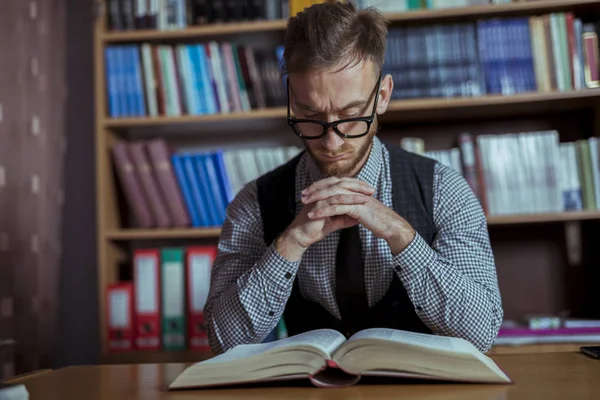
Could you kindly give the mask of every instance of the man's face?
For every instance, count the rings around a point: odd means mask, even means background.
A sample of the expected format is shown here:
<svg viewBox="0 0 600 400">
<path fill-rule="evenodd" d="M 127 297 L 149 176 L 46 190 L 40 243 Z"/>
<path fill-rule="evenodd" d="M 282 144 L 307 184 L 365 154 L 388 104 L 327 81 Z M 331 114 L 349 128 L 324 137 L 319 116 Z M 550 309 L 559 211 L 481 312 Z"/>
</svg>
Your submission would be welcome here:
<svg viewBox="0 0 600 400">
<path fill-rule="evenodd" d="M 382 81 L 381 89 L 377 91 L 377 76 L 371 62 L 362 62 L 354 66 L 338 71 L 315 71 L 290 74 L 290 107 L 297 118 L 320 120 L 326 122 L 356 117 L 368 116 L 372 113 L 375 96 L 380 96 L 376 112 L 380 114 L 385 111 L 391 91 L 391 77 L 387 76 Z M 359 138 L 347 139 L 338 136 L 331 127 L 323 138 L 303 141 L 308 152 L 326 176 L 354 176 L 360 169 L 368 157 L 373 138 L 377 130 L 377 122 L 375 118 L 368 135 Z"/>
</svg>

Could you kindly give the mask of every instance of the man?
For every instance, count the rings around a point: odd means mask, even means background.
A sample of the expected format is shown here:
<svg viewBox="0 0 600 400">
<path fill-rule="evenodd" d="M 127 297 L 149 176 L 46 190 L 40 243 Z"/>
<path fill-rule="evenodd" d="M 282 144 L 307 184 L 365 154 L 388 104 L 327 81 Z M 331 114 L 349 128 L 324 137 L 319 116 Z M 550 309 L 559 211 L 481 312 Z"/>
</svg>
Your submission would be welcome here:
<svg viewBox="0 0 600 400">
<path fill-rule="evenodd" d="M 394 86 L 390 75 L 381 76 L 387 34 L 386 21 L 374 10 L 357 11 L 351 4 L 315 4 L 289 21 L 284 52 L 288 89 L 289 123 L 294 133 L 302 139 L 306 151 L 283 166 L 246 185 L 229 205 L 213 270 L 206 312 L 210 345 L 217 355 L 239 344 L 259 343 L 273 330 L 282 316 L 291 335 L 317 328 L 334 328 L 349 336 L 359 330 L 372 327 L 385 327 L 466 338 L 483 352 L 491 347 L 504 317 L 485 216 L 473 192 L 459 173 L 430 159 L 387 146 L 376 137 L 378 127 L 377 116 L 385 113 Z"/>
</svg>

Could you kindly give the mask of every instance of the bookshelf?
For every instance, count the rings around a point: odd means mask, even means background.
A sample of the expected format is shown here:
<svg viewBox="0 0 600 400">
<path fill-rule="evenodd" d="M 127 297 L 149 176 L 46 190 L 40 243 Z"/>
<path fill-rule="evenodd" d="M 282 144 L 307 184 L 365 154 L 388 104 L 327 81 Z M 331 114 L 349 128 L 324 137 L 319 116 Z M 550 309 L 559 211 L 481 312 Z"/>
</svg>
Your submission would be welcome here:
<svg viewBox="0 0 600 400">
<path fill-rule="evenodd" d="M 549 0 L 545 1 L 537 1 L 487 5 L 479 5 L 456 8 L 425 10 L 413 10 L 409 12 L 390 13 L 385 16 L 391 23 L 406 22 L 418 22 L 448 20 L 462 20 L 483 16 L 490 17 L 508 15 L 514 15 L 533 12 L 547 12 L 567 10 L 584 10 L 597 5 L 597 0 Z M 103 32 L 100 36 L 103 43 L 113 43 L 137 41 L 152 41 L 175 40 L 212 36 L 257 33 L 263 33 L 273 31 L 284 31 L 286 24 L 285 19 L 273 20 L 225 23 L 217 23 L 209 25 L 189 27 L 185 29 L 158 32 L 154 30 L 139 30 L 128 32 Z"/>
<path fill-rule="evenodd" d="M 550 110 L 558 108 L 573 107 L 575 102 L 593 102 L 600 98 L 600 92 L 591 91 L 575 91 L 555 93 L 525 93 L 512 96 L 496 96 L 492 95 L 473 98 L 432 99 L 394 100 L 389 103 L 388 110 L 391 114 L 382 116 L 382 121 L 390 120 L 410 121 L 414 119 L 414 114 L 418 113 L 418 118 L 436 119 L 449 118 L 448 112 L 463 110 L 468 112 L 476 109 L 488 107 L 489 109 L 484 112 L 486 117 L 494 117 L 521 107 L 526 104 L 536 111 L 543 109 Z M 161 116 L 157 117 L 123 118 L 106 118 L 103 122 L 104 127 L 117 129 L 121 128 L 144 127 L 179 124 L 218 122 L 222 123 L 285 118 L 287 109 L 283 107 L 274 107 L 269 109 L 206 115 L 189 115 L 174 117 Z M 402 114 L 396 116 L 392 113 Z"/>
<path fill-rule="evenodd" d="M 161 137 L 178 145 L 184 136 L 186 144 L 195 141 L 200 148 L 203 142 L 247 145 L 254 140 L 244 129 L 252 123 L 269 128 L 254 139 L 258 142 L 285 129 L 286 108 L 279 105 L 244 111 L 198 115 L 111 117 L 108 105 L 105 50 L 111 45 L 163 44 L 194 43 L 211 40 L 239 40 L 245 43 L 281 40 L 286 23 L 284 19 L 209 24 L 165 31 L 145 29 L 115 32 L 107 30 L 107 9 L 103 0 L 97 0 L 101 7 L 95 23 L 95 114 L 97 216 L 97 260 L 102 362 L 111 363 L 197 361 L 210 356 L 207 352 L 183 351 L 144 351 L 109 353 L 106 348 L 106 285 L 118 281 L 120 265 L 128 263 L 132 249 L 171 243 L 215 244 L 221 227 L 138 228 L 128 223 L 132 213 L 123 204 L 123 191 L 114 172 L 110 149 L 122 139 Z M 435 150 L 447 149 L 453 146 L 460 131 L 470 131 L 481 135 L 557 129 L 563 142 L 598 136 L 600 132 L 600 88 L 594 89 L 555 91 L 532 91 L 510 95 L 493 94 L 473 97 L 419 98 L 396 99 L 391 101 L 387 113 L 380 118 L 385 128 L 380 136 L 386 141 L 399 143 L 401 137 L 422 137 L 428 148 Z M 582 233 L 583 265 L 593 265 L 600 257 L 587 234 L 599 228 L 600 209 L 487 216 L 495 253 L 503 297 L 512 296 L 507 303 L 507 315 L 512 317 L 540 310 L 554 312 L 565 306 L 573 306 L 588 317 L 592 316 L 588 282 L 600 273 L 585 271 L 580 267 L 574 272 L 565 260 L 567 251 L 566 225 L 574 223 Z M 400 23 L 409 26 L 447 22 L 458 22 L 509 16 L 532 16 L 547 13 L 571 11 L 589 21 L 600 21 L 600 0 L 540 0 L 433 10 L 418 10 L 386 14 L 392 28 Z M 510 285 L 520 278 L 527 282 L 519 286 L 523 291 L 513 295 Z M 574 349 L 576 345 L 561 345 L 551 349 Z M 519 269 L 514 264 L 525 266 L 536 262 L 535 268 Z M 526 291 L 537 298 L 530 307 Z M 520 350 L 495 348 L 494 353 Z M 568 277 L 568 282 L 561 284 L 558 277 Z M 234 131 L 231 135 L 220 136 L 223 131 Z M 292 136 L 285 136 L 284 144 L 289 144 Z M 193 130 L 192 139 L 183 127 Z M 549 346 L 530 346 L 525 350 Z M 545 286 L 537 290 L 538 281 Z M 218 131 L 210 131 L 218 125 Z"/>
</svg>

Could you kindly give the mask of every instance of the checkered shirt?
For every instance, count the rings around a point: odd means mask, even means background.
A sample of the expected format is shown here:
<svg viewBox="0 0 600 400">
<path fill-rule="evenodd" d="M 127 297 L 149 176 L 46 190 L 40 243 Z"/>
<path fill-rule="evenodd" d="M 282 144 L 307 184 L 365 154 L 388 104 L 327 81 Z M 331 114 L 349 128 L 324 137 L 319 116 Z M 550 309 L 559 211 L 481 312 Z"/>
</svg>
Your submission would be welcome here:
<svg viewBox="0 0 600 400">
<path fill-rule="evenodd" d="M 484 353 L 492 346 L 503 318 L 503 312 L 492 250 L 490 245 L 486 219 L 479 202 L 463 177 L 450 167 L 436 162 L 434 174 L 433 215 L 437 233 L 431 246 L 418 234 L 402 252 L 394 256 L 385 240 L 377 238 L 363 226 L 359 227 L 364 257 L 365 283 L 369 304 L 373 305 L 384 296 L 395 274 L 400 278 L 421 320 L 436 334 L 464 338 Z M 291 262 L 282 257 L 272 245 L 266 246 L 263 239 L 262 223 L 257 195 L 256 180 L 243 187 L 229 206 L 212 271 L 210 291 L 205 310 L 210 344 L 216 355 L 239 344 L 260 343 L 273 329 L 281 317 L 297 276 L 301 295 L 320 304 L 333 315 L 340 318 L 335 298 L 335 260 L 339 231 L 310 246 L 299 262 Z M 374 196 L 388 207 L 393 208 L 388 150 L 376 136 L 369 157 L 357 177 L 376 189 Z M 297 213 L 301 210 L 301 191 L 312 183 L 324 177 L 309 156 L 305 153 L 298 163 L 295 182 Z"/>
</svg>

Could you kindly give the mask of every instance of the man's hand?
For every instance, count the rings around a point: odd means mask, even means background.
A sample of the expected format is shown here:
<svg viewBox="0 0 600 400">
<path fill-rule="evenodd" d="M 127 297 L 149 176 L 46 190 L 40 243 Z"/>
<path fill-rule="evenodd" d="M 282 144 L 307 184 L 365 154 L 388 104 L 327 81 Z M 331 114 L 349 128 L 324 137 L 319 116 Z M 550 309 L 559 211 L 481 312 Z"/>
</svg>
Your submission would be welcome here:
<svg viewBox="0 0 600 400">
<path fill-rule="evenodd" d="M 304 193 L 312 193 L 315 184 L 303 191 L 303 201 L 305 206 L 289 227 L 275 242 L 276 249 L 283 257 L 291 261 L 298 261 L 309 246 L 325 237 L 332 232 L 355 225 L 360 222 L 355 218 L 349 215 L 341 214 L 319 218 L 309 217 L 316 211 L 325 209 L 329 206 L 357 206 L 369 202 L 375 190 L 364 182 L 354 179 L 341 178 L 335 187 L 329 189 L 330 196 L 318 200 L 312 201 L 308 204 L 304 201 L 308 198 Z"/>
<path fill-rule="evenodd" d="M 353 201 L 357 193 L 354 188 L 362 188 L 365 183 L 353 178 L 338 178 L 332 177 L 314 183 L 304 191 L 302 200 L 305 205 L 312 207 L 306 216 L 314 222 L 343 217 L 361 224 L 379 238 L 386 240 L 394 255 L 398 254 L 408 246 L 415 236 L 415 232 L 408 222 L 372 196 L 367 197 L 366 201 Z M 370 195 L 374 193 L 371 187 Z M 353 226 L 349 224 L 342 227 Z M 348 195 L 348 191 L 354 192 Z"/>
</svg>

